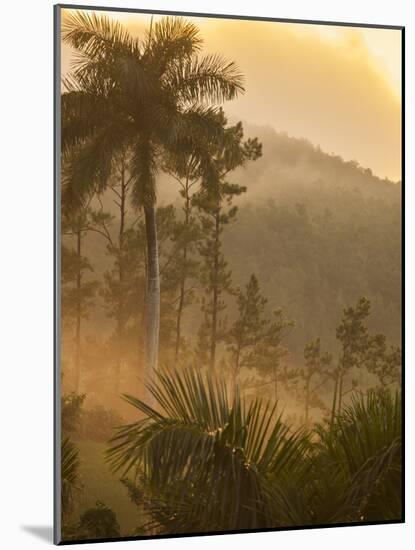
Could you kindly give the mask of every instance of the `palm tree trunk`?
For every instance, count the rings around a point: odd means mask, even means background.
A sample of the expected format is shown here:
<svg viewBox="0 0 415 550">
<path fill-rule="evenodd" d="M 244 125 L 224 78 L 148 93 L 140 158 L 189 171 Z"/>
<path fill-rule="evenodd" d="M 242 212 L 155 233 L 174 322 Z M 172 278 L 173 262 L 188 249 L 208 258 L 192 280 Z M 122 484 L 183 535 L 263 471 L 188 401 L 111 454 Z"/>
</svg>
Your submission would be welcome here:
<svg viewBox="0 0 415 550">
<path fill-rule="evenodd" d="M 158 364 L 160 313 L 160 285 L 159 262 L 155 205 L 144 206 L 147 253 L 147 282 L 145 307 L 146 319 L 145 369 L 145 380 L 149 380 L 157 368 Z"/>
<path fill-rule="evenodd" d="M 82 275 L 81 265 L 82 245 L 82 233 L 79 227 L 76 234 L 77 238 L 77 248 L 76 248 L 78 264 L 78 269 L 76 277 L 76 289 L 77 293 L 76 310 L 75 345 L 75 393 L 79 393 L 80 385 L 80 372 L 81 350 L 81 316 L 82 310 L 81 297 Z"/>
</svg>

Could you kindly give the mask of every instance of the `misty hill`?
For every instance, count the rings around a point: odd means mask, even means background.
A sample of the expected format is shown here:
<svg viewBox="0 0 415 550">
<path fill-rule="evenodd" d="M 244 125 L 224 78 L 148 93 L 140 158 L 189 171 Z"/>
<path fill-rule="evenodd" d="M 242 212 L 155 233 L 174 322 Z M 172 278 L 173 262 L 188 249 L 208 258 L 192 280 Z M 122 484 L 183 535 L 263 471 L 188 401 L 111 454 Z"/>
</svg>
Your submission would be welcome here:
<svg viewBox="0 0 415 550">
<path fill-rule="evenodd" d="M 334 330 L 342 308 L 355 302 L 362 294 L 372 299 L 372 328 L 383 332 L 396 343 L 400 341 L 401 291 L 401 185 L 377 177 L 368 169 L 360 167 L 357 162 L 345 162 L 341 157 L 325 153 L 306 140 L 293 138 L 270 129 L 248 127 L 248 135 L 257 136 L 263 142 L 263 158 L 230 176 L 230 180 L 247 186 L 247 191 L 240 201 L 240 209 L 236 222 L 226 230 L 224 237 L 226 254 L 238 284 L 245 284 L 251 272 L 257 273 L 271 307 L 282 306 L 296 322 L 296 327 L 289 341 L 294 350 L 300 353 L 305 342 L 320 335 L 332 347 L 334 343 Z"/>
<path fill-rule="evenodd" d="M 355 188 L 366 197 L 378 197 L 383 198 L 388 195 L 392 200 L 400 199 L 396 186 L 391 186 L 391 181 L 387 179 L 382 179 L 374 175 L 370 169 L 359 166 L 357 161 L 346 161 L 340 156 L 333 153 L 325 152 L 304 138 L 294 138 L 283 132 L 278 133 L 273 128 L 245 125 L 245 134 L 250 137 L 257 136 L 263 144 L 263 157 L 257 161 L 234 173 L 240 182 L 249 185 L 249 196 L 255 193 L 258 199 L 260 194 L 277 198 L 291 194 L 295 195 L 300 191 L 307 195 L 311 194 L 309 184 L 318 185 L 328 184 L 340 188 Z"/>
</svg>

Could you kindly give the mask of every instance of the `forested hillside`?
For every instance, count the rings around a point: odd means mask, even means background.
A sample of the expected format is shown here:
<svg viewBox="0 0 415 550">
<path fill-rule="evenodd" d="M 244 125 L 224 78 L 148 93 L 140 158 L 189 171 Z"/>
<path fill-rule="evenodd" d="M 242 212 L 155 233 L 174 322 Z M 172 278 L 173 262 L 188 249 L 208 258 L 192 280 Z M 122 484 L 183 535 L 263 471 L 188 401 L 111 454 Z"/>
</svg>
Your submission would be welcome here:
<svg viewBox="0 0 415 550">
<path fill-rule="evenodd" d="M 305 140 L 294 139 L 269 129 L 259 128 L 249 129 L 263 142 L 263 157 L 231 177 L 248 188 L 242 198 L 237 220 L 229 228 L 224 236 L 226 253 L 238 283 L 243 284 L 252 272 L 257 273 L 265 293 L 270 299 L 272 306 L 282 306 L 289 316 L 297 322 L 289 339 L 292 350 L 301 351 L 304 342 L 319 335 L 332 347 L 334 341 L 333 326 L 337 323 L 341 309 L 362 295 L 369 297 L 372 303 L 371 325 L 377 330 L 383 330 L 397 345 L 400 339 L 401 285 L 401 184 L 380 179 L 354 162 L 345 162 L 340 157 L 326 154 Z"/>
</svg>

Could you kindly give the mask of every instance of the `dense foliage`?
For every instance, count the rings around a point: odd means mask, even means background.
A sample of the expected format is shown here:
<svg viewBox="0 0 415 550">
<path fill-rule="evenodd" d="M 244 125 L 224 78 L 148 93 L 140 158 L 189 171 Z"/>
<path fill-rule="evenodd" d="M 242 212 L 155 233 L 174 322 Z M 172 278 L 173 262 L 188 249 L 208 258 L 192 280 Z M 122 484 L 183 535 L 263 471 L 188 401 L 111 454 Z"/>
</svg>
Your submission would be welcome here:
<svg viewBox="0 0 415 550">
<path fill-rule="evenodd" d="M 353 398 L 351 404 L 336 418 L 333 427 L 319 425 L 311 433 L 301 430 L 292 432 L 270 404 L 257 399 L 250 403 L 236 395 L 232 402 L 228 400 L 226 384 L 196 371 L 159 373 L 150 389 L 157 407 L 151 408 L 144 402 L 131 396 L 125 397 L 145 418 L 119 430 L 107 455 L 114 469 L 132 477 L 124 479 L 132 500 L 146 509 L 149 521 L 137 528 L 163 533 L 240 530 L 300 525 L 371 521 L 382 519 L 399 519 L 401 515 L 401 404 L 399 395 L 382 390 Z"/>
</svg>

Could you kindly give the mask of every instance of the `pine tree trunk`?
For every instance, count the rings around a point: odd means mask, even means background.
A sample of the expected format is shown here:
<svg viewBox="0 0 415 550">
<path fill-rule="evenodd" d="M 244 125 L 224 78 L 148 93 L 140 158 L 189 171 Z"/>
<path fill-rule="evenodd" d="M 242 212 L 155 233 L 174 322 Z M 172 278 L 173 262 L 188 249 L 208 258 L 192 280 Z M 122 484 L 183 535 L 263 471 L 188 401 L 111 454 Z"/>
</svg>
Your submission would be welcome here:
<svg viewBox="0 0 415 550">
<path fill-rule="evenodd" d="M 311 379 L 310 375 L 307 375 L 306 385 L 305 392 L 305 425 L 308 426 L 309 409 L 310 399 L 310 383 Z"/>
<path fill-rule="evenodd" d="M 345 343 L 342 355 L 341 364 L 341 368 L 339 374 L 339 384 L 338 407 L 338 414 L 340 414 L 342 405 L 343 389 L 343 381 L 346 370 L 350 363 L 349 358 L 348 347 Z"/>
<path fill-rule="evenodd" d="M 80 372 L 81 368 L 80 364 L 81 360 L 81 315 L 82 311 L 81 304 L 82 271 L 81 269 L 82 241 L 82 233 L 79 228 L 77 232 L 77 245 L 76 252 L 77 250 L 78 269 L 76 279 L 77 300 L 76 305 L 76 311 L 75 344 L 75 393 L 79 393 L 80 387 Z"/>
<path fill-rule="evenodd" d="M 186 290 L 187 268 L 187 244 L 184 245 L 182 258 L 183 264 L 183 269 L 180 284 L 180 291 L 178 309 L 177 311 L 176 328 L 175 361 L 177 364 L 180 349 L 181 329 L 182 313 L 183 313 L 185 294 Z M 190 198 L 186 188 L 185 218 L 185 231 L 187 231 L 189 222 L 190 212 Z"/>
<path fill-rule="evenodd" d="M 220 214 L 219 207 L 218 209 L 215 224 L 215 241 L 214 256 L 212 298 L 212 325 L 211 332 L 210 355 L 210 367 L 212 372 L 215 370 L 216 356 L 217 332 L 218 316 L 219 285 L 218 287 L 219 258 L 219 250 Z"/>
<path fill-rule="evenodd" d="M 126 198 L 125 167 L 123 162 L 121 169 L 121 177 L 120 200 L 119 204 L 120 216 L 120 221 L 118 237 L 118 281 L 119 285 L 117 323 L 117 354 L 115 374 L 115 392 L 117 395 L 120 391 L 121 381 L 121 373 L 124 356 L 124 339 L 125 323 L 124 290 L 123 286 L 124 282 L 124 242 L 125 224 L 126 206 L 125 208 Z"/>
<path fill-rule="evenodd" d="M 175 355 L 175 363 L 177 363 L 179 355 L 180 348 L 181 332 L 181 322 L 184 305 L 185 289 L 185 285 L 186 277 L 184 273 L 182 279 L 180 283 L 180 291 L 178 308 L 177 312 L 176 327 L 176 332 Z M 186 262 L 187 252 L 187 248 L 185 248 L 183 252 L 183 261 Z"/>
<path fill-rule="evenodd" d="M 341 412 L 342 403 L 343 391 L 343 385 L 344 371 L 342 370 L 340 375 L 339 386 L 338 408 L 338 414 L 342 413 Z"/>
<path fill-rule="evenodd" d="M 339 374 L 340 373 L 336 372 L 335 384 L 334 389 L 332 406 L 331 419 L 330 425 L 333 426 L 336 412 L 337 396 L 338 387 L 339 379 Z"/>
<path fill-rule="evenodd" d="M 278 369 L 275 365 L 273 368 L 274 376 L 274 394 L 275 402 L 277 402 L 278 398 Z"/>
<path fill-rule="evenodd" d="M 237 390 L 237 384 L 240 366 L 241 347 L 240 343 L 238 343 L 236 352 L 234 369 L 233 376 L 232 386 L 231 403 L 232 403 L 236 396 Z"/>
<path fill-rule="evenodd" d="M 160 285 L 159 264 L 157 234 L 156 218 L 156 214 L 154 205 L 144 207 L 146 233 L 147 255 L 147 282 L 145 307 L 146 311 L 146 333 L 145 356 L 145 379 L 147 383 L 156 370 L 158 365 L 159 332 L 160 322 Z"/>
</svg>

